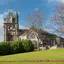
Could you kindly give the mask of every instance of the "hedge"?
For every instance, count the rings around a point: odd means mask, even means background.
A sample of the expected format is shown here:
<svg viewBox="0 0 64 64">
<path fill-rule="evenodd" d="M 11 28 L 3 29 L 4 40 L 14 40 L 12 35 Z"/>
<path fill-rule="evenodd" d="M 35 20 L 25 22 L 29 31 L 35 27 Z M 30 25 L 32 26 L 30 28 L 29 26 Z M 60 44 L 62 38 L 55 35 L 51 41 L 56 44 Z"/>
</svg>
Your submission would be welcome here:
<svg viewBox="0 0 64 64">
<path fill-rule="evenodd" d="M 29 40 L 26 39 L 21 41 L 24 48 L 25 53 L 26 52 L 29 52 L 34 50 L 34 44 Z"/>
<path fill-rule="evenodd" d="M 7 55 L 12 53 L 12 47 L 11 49 L 10 43 L 6 42 L 0 42 L 0 55 Z"/>
<path fill-rule="evenodd" d="M 20 41 L 22 40 L 11 42 L 0 42 L 0 55 L 6 55 L 11 54 L 20 53 L 29 52 L 34 50 L 34 46 L 32 42 L 32 41 L 26 39 L 24 40 Z"/>
<path fill-rule="evenodd" d="M 24 52 L 24 48 L 21 41 L 15 41 L 17 42 L 13 42 L 11 43 L 12 53 L 23 53 Z"/>
</svg>

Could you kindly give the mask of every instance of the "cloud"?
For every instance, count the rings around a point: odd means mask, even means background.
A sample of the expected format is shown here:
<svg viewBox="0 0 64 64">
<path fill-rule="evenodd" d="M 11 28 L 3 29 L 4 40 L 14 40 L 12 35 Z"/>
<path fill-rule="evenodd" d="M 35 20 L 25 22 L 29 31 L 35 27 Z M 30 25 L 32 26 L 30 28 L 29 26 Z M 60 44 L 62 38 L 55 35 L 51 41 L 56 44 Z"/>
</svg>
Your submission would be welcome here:
<svg viewBox="0 0 64 64">
<path fill-rule="evenodd" d="M 64 38 L 64 34 L 61 34 L 61 37 Z"/>
<path fill-rule="evenodd" d="M 30 28 L 20 25 L 19 24 L 19 29 L 28 29 Z"/>
<path fill-rule="evenodd" d="M 1 14 L 0 15 L 0 41 L 3 41 L 4 39 L 4 31 L 3 26 L 4 18 L 8 13 L 10 11 L 6 11 L 8 12 L 5 12 Z"/>
<path fill-rule="evenodd" d="M 40 8 L 35 8 L 34 11 L 38 11 L 39 9 Z"/>
<path fill-rule="evenodd" d="M 64 3 L 64 0 L 60 0 L 60 2 Z"/>
<path fill-rule="evenodd" d="M 48 2 L 59 2 L 64 3 L 64 0 L 48 0 Z"/>
</svg>

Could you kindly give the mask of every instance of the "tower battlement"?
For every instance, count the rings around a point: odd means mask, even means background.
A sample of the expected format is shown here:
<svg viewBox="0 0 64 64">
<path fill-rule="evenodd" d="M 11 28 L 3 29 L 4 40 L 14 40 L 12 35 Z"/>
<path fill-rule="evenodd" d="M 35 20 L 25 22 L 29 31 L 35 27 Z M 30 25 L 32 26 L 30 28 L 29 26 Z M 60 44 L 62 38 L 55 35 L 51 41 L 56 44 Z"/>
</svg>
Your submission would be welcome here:
<svg viewBox="0 0 64 64">
<path fill-rule="evenodd" d="M 18 24 L 18 13 L 17 12 L 15 13 L 14 14 L 12 10 L 10 10 L 7 16 L 6 17 L 5 19 L 4 17 L 4 41 L 12 41 L 17 40 L 18 34 L 19 25 Z"/>
</svg>

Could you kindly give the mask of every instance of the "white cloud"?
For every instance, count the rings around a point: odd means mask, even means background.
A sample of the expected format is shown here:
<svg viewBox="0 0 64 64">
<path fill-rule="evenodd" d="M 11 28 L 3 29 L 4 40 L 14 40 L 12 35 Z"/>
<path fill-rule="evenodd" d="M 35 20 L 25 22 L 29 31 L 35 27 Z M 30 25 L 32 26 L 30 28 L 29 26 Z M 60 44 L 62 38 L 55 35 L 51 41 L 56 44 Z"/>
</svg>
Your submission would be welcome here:
<svg viewBox="0 0 64 64">
<path fill-rule="evenodd" d="M 64 0 L 60 0 L 60 2 L 64 3 Z"/>
<path fill-rule="evenodd" d="M 48 2 L 59 2 L 64 3 L 64 0 L 48 0 Z"/>
<path fill-rule="evenodd" d="M 10 11 L 6 11 L 8 12 L 5 12 L 1 14 L 0 15 L 0 41 L 3 41 L 4 39 L 4 31 L 3 26 L 4 18 L 8 13 Z"/>
<path fill-rule="evenodd" d="M 19 24 L 19 29 L 28 29 L 30 28 L 20 25 Z"/>
<path fill-rule="evenodd" d="M 64 34 L 62 34 L 61 37 L 64 38 Z"/>
<path fill-rule="evenodd" d="M 34 11 L 38 11 L 39 9 L 40 8 L 35 8 Z"/>
<path fill-rule="evenodd" d="M 5 12 L 1 14 L 0 15 L 0 27 L 2 27 L 3 26 L 4 18 L 8 13 L 10 11 L 6 11 L 8 12 Z"/>
</svg>

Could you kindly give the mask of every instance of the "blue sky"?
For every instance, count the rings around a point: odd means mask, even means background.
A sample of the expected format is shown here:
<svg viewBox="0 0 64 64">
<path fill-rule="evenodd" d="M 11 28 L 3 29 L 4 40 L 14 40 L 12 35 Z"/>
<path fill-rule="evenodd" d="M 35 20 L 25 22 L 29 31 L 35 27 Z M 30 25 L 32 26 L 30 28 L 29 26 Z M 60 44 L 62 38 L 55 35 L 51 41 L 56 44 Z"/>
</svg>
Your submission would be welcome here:
<svg viewBox="0 0 64 64">
<path fill-rule="evenodd" d="M 3 31 L 2 33 L 3 29 L 3 26 L 2 28 L 3 24 L 3 20 L 4 16 L 6 16 L 8 13 L 11 7 L 14 13 L 16 10 L 19 14 L 19 19 L 20 27 L 23 28 L 24 28 L 25 25 L 26 27 L 27 21 L 26 23 L 26 18 L 28 14 L 32 13 L 35 9 L 39 8 L 43 13 L 44 11 L 44 13 L 47 17 L 51 17 L 53 13 L 54 8 L 62 3 L 64 3 L 64 0 L 0 0 L 0 31 L 1 29 L 0 34 L 0 41 L 3 41 Z M 46 20 L 48 21 L 43 25 L 43 28 L 49 31 L 49 32 L 53 32 L 56 30 L 50 29 L 50 30 L 46 28 L 51 26 L 53 25 L 49 22 L 51 21 Z M 56 34 L 58 34 L 57 32 Z M 62 34 L 62 36 L 63 36 L 63 35 Z"/>
</svg>

